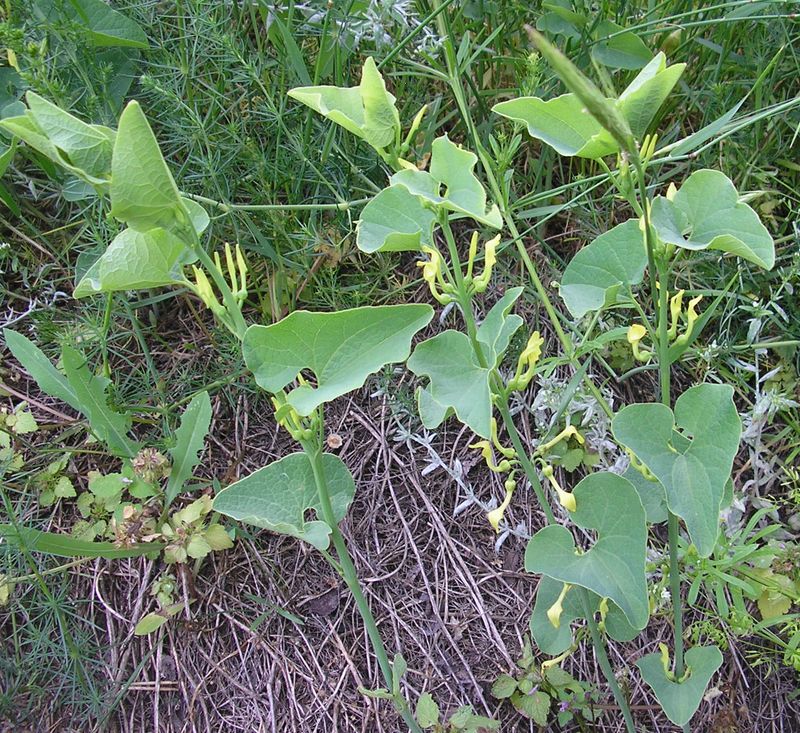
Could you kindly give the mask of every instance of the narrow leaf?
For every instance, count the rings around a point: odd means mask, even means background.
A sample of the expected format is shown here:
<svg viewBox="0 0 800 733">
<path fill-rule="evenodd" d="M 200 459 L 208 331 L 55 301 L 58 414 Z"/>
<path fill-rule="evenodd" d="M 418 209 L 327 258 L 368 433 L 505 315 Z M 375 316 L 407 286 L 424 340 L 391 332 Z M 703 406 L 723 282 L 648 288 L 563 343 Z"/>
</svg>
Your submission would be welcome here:
<svg viewBox="0 0 800 733">
<path fill-rule="evenodd" d="M 198 465 L 200 454 L 210 427 L 212 412 L 211 402 L 207 391 L 203 391 L 193 397 L 182 416 L 180 425 L 176 432 L 176 445 L 170 452 L 172 460 L 172 467 L 165 494 L 165 508 L 169 507 L 184 485 L 191 478 L 194 468 Z"/>
<path fill-rule="evenodd" d="M 111 542 L 91 542 L 77 539 L 68 535 L 41 531 L 25 527 L 15 527 L 11 525 L 0 525 L 0 537 L 12 547 L 23 548 L 29 551 L 64 557 L 75 557 L 116 559 L 142 556 L 159 552 L 164 546 L 158 543 L 137 544 L 127 547 L 120 547 Z"/>
</svg>

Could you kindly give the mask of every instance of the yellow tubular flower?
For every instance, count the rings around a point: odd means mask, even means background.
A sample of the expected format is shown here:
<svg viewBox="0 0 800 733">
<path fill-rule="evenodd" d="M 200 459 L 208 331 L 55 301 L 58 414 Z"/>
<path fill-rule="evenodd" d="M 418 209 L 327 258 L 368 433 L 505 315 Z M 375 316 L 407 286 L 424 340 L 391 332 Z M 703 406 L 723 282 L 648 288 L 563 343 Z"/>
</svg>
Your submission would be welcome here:
<svg viewBox="0 0 800 733">
<path fill-rule="evenodd" d="M 516 482 L 513 478 L 509 478 L 504 484 L 505 490 L 505 497 L 502 503 L 495 509 L 487 513 L 487 519 L 497 534 L 499 532 L 499 525 L 503 518 L 505 511 L 509 505 L 516 486 Z"/>
<path fill-rule="evenodd" d="M 687 309 L 687 325 L 684 333 L 677 337 L 675 341 L 676 344 L 683 345 L 687 343 L 692 336 L 694 325 L 699 316 L 699 315 L 696 311 L 696 307 L 702 299 L 702 295 L 690 299 Z"/>
<path fill-rule="evenodd" d="M 481 293 L 485 291 L 491 278 L 492 270 L 496 262 L 496 249 L 501 237 L 498 235 L 486 243 L 484 257 L 484 268 L 480 276 L 475 277 L 473 281 L 474 288 L 474 292 Z"/>
<path fill-rule="evenodd" d="M 631 346 L 633 355 L 636 360 L 642 362 L 646 362 L 650 360 L 652 354 L 648 351 L 640 351 L 640 344 L 641 341 L 647 333 L 646 328 L 640 324 L 632 324 L 629 328 L 627 335 L 627 341 Z"/>
<path fill-rule="evenodd" d="M 426 261 L 418 261 L 417 266 L 422 268 L 423 274 L 423 278 L 428 284 L 432 295 L 441 305 L 446 305 L 454 299 L 448 294 L 439 292 L 437 285 L 437 281 L 446 290 L 447 285 L 444 279 L 442 268 L 443 265 L 441 256 L 435 248 L 424 246 L 421 250 L 430 258 Z"/>
<path fill-rule="evenodd" d="M 498 437 L 498 427 L 496 418 L 492 417 L 491 420 L 491 439 L 494 446 L 505 458 L 512 459 L 516 457 L 516 451 L 510 447 L 507 448 L 502 446 Z"/>
<path fill-rule="evenodd" d="M 564 583 L 562 590 L 556 601 L 547 611 L 547 616 L 550 623 L 554 628 L 560 628 L 560 619 L 563 612 L 563 602 L 567 593 L 572 587 L 569 583 Z"/>
<path fill-rule="evenodd" d="M 550 668 L 559 664 L 571 654 L 573 650 L 571 649 L 554 658 L 546 661 L 542 663 L 541 668 L 543 674 Z"/>
<path fill-rule="evenodd" d="M 496 473 L 502 473 L 508 471 L 510 468 L 510 462 L 507 460 L 501 460 L 499 464 L 495 465 L 494 460 L 491 443 L 487 440 L 482 440 L 468 447 L 481 450 L 481 454 L 490 470 Z"/>
<path fill-rule="evenodd" d="M 538 331 L 534 331 L 531 335 L 525 348 L 519 356 L 515 376 L 509 381 L 508 386 L 509 390 L 513 391 L 517 391 L 525 389 L 533 378 L 535 366 L 538 362 L 541 356 L 543 343 L 543 339 Z"/>
<path fill-rule="evenodd" d="M 560 504 L 570 512 L 574 512 L 577 508 L 576 500 L 573 494 L 562 489 L 554 475 L 554 470 L 552 466 L 548 465 L 543 467 L 543 474 L 548 480 L 558 496 Z"/>
<path fill-rule="evenodd" d="M 681 288 L 670 300 L 670 308 L 671 324 L 668 333 L 669 340 L 674 340 L 677 335 L 677 331 L 680 314 L 682 310 L 682 304 L 685 291 Z"/>
<path fill-rule="evenodd" d="M 233 254 L 229 243 L 226 241 L 224 247 L 226 264 L 229 275 L 230 283 L 232 292 L 236 294 L 239 288 L 238 286 L 236 274 L 236 268 L 234 264 Z"/>
<path fill-rule="evenodd" d="M 467 271 L 464 279 L 467 284 L 471 283 L 473 273 L 474 261 L 477 254 L 477 248 L 479 236 L 479 232 L 474 231 L 470 241 L 467 265 Z"/>
<path fill-rule="evenodd" d="M 556 436 L 548 442 L 541 445 L 536 449 L 536 453 L 544 454 L 560 442 L 574 436 L 581 446 L 586 442 L 575 426 L 569 425 Z"/>
<path fill-rule="evenodd" d="M 238 269 L 240 284 L 239 290 L 235 295 L 242 300 L 247 297 L 247 280 L 246 278 L 248 270 L 247 264 L 240 246 L 237 242 L 235 250 L 236 261 Z"/>
</svg>

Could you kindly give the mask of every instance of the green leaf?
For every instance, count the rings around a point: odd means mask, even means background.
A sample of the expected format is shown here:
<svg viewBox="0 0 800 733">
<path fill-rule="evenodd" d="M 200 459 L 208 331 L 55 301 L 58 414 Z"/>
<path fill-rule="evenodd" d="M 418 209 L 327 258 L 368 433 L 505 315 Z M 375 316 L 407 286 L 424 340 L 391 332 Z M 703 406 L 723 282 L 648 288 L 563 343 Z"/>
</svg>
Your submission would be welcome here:
<svg viewBox="0 0 800 733">
<path fill-rule="evenodd" d="M 506 699 L 511 697 L 517 690 L 518 683 L 516 679 L 510 675 L 506 674 L 501 674 L 495 681 L 492 686 L 491 691 L 492 696 L 498 699 Z"/>
<path fill-rule="evenodd" d="M 207 391 L 203 391 L 194 396 L 181 417 L 181 423 L 176 432 L 176 445 L 170 452 L 172 460 L 172 467 L 165 494 L 165 508 L 169 506 L 192 475 L 193 470 L 199 464 L 199 455 L 204 446 L 205 439 L 209 430 L 212 413 L 211 401 Z"/>
<path fill-rule="evenodd" d="M 190 217 L 162 155 L 155 137 L 138 103 L 131 100 L 121 115 L 112 157 L 112 177 L 110 189 L 112 215 L 138 231 L 147 231 L 158 227 L 172 231 L 181 230 L 189 226 Z"/>
<path fill-rule="evenodd" d="M 24 547 L 27 551 L 37 552 L 64 557 L 106 558 L 113 559 L 136 557 L 159 552 L 164 546 L 158 543 L 149 543 L 133 545 L 129 547 L 120 547 L 114 542 L 89 542 L 77 539 L 68 535 L 41 531 L 25 527 L 15 527 L 11 525 L 0 525 L 0 537 L 12 547 Z"/>
<path fill-rule="evenodd" d="M 80 412 L 87 417 L 91 431 L 116 454 L 131 458 L 137 453 L 137 447 L 127 436 L 131 422 L 129 416 L 114 411 L 107 405 L 105 392 L 110 380 L 103 377 L 92 375 L 86 365 L 86 360 L 83 354 L 66 344 L 62 349 L 62 362 L 67 380 L 78 401 Z"/>
<path fill-rule="evenodd" d="M 647 263 L 647 256 L 638 221 L 631 219 L 600 235 L 575 255 L 566 268 L 561 283 L 560 294 L 569 310 L 576 319 L 582 318 L 587 312 L 603 309 L 624 301 L 619 292 L 641 282 Z"/>
<path fill-rule="evenodd" d="M 9 329 L 4 329 L 3 333 L 7 346 L 13 355 L 28 372 L 43 392 L 64 402 L 77 411 L 81 411 L 80 400 L 65 376 L 56 368 L 42 351 L 25 336 Z"/>
<path fill-rule="evenodd" d="M 0 121 L 1 127 L 79 178 L 95 187 L 105 190 L 108 186 L 111 173 L 112 152 L 115 135 L 114 131 L 103 126 L 87 124 L 38 95 L 29 91 L 26 96 L 28 108 L 23 115 L 6 118 Z"/>
<path fill-rule="evenodd" d="M 525 567 L 527 571 L 542 574 L 560 581 L 587 588 L 600 596 L 609 598 L 620 608 L 632 626 L 640 630 L 646 625 L 649 615 L 649 605 L 645 572 L 645 561 L 647 533 L 644 510 L 633 486 L 620 476 L 609 473 L 595 473 L 584 478 L 573 491 L 578 507 L 571 515 L 572 521 L 580 528 L 597 531 L 597 539 L 591 549 L 577 555 L 574 538 L 564 526 L 550 525 L 536 533 L 529 542 L 525 554 Z"/>
<path fill-rule="evenodd" d="M 329 545 L 331 528 L 321 518 L 318 493 L 310 460 L 305 453 L 294 453 L 264 467 L 225 488 L 215 497 L 213 507 L 215 511 L 251 525 L 304 540 L 319 549 L 326 550 Z M 355 493 L 355 485 L 351 474 L 340 458 L 331 454 L 322 454 L 323 468 L 328 484 L 333 512 L 338 523 L 343 519 Z M 318 518 L 307 522 L 305 517 L 309 509 L 315 510 Z"/>
<path fill-rule="evenodd" d="M 733 399 L 733 388 L 727 385 L 701 384 L 687 390 L 676 400 L 674 413 L 663 404 L 636 404 L 625 407 L 613 418 L 612 427 L 615 439 L 634 452 L 664 486 L 668 508 L 685 521 L 689 534 L 701 557 L 708 557 L 714 549 L 719 531 L 719 511 L 725 488 L 739 446 L 741 424 Z"/>
<path fill-rule="evenodd" d="M 637 492 L 645 510 L 648 523 L 655 524 L 663 522 L 668 519 L 665 490 L 662 484 L 658 481 L 646 479 L 641 472 L 630 466 L 622 475 L 633 485 Z"/>
<path fill-rule="evenodd" d="M 317 385 L 303 384 L 289 391 L 288 401 L 300 415 L 307 416 L 318 406 L 362 386 L 369 375 L 381 369 L 384 365 L 404 361 L 408 356 L 412 337 L 430 322 L 434 311 L 429 305 L 409 305 L 364 307 L 329 313 L 294 312 L 278 323 L 268 326 L 250 326 L 244 336 L 243 349 L 245 361 L 260 387 L 273 394 L 284 388 L 305 369 L 312 370 Z"/>
<path fill-rule="evenodd" d="M 428 389 L 420 386 L 417 389 L 415 394 L 419 415 L 423 425 L 429 429 L 434 429 L 451 416 L 452 416 L 454 411 L 451 407 L 441 404 L 435 400 Z"/>
<path fill-rule="evenodd" d="M 163 229 L 156 228 L 145 232 L 126 229 L 116 236 L 107 249 L 83 276 L 73 292 L 74 298 L 81 298 L 103 292 L 113 292 L 153 288 L 176 284 L 185 281 L 183 266 L 196 259 L 180 239 Z"/>
<path fill-rule="evenodd" d="M 146 34 L 138 24 L 100 0 L 36 0 L 36 9 L 46 22 L 60 25 L 66 22 L 72 25 L 82 26 L 85 30 L 86 41 L 93 47 L 124 47 L 142 49 L 147 49 L 149 46 Z"/>
<path fill-rule="evenodd" d="M 575 94 L 566 94 L 547 101 L 534 97 L 524 97 L 499 103 L 492 110 L 503 116 L 526 125 L 530 135 L 541 140 L 563 155 L 598 159 L 619 151 L 619 144 L 597 119 L 591 115 L 586 106 Z M 648 63 L 620 96 L 618 100 L 604 100 L 614 106 L 625 120 L 635 138 L 641 140 L 659 109 L 683 72 L 686 64 L 676 64 L 667 68 L 664 53 L 659 53 Z"/>
<path fill-rule="evenodd" d="M 419 250 L 423 245 L 431 245 L 433 241 L 433 229 L 436 222 L 436 215 L 431 209 L 424 206 L 418 197 L 409 192 L 404 185 L 392 185 L 382 190 L 366 204 L 357 223 L 357 245 L 360 250 L 368 253 L 392 251 Z"/>
<path fill-rule="evenodd" d="M 745 203 L 739 202 L 739 196 L 733 184 L 722 172 L 705 169 L 692 173 L 671 201 L 664 197 L 656 197 L 652 206 L 652 222 L 661 241 L 691 250 L 715 249 L 738 256 L 768 270 L 773 267 L 775 258 L 774 243 L 771 236 L 753 209 Z"/>
<path fill-rule="evenodd" d="M 493 107 L 493 111 L 502 116 L 526 125 L 529 135 L 549 145 L 562 155 L 598 159 L 617 152 L 618 146 L 612 137 L 591 115 L 580 100 L 573 94 L 565 94 L 546 101 L 536 97 L 523 97 L 499 103 Z"/>
<path fill-rule="evenodd" d="M 648 130 L 658 111 L 678 81 L 686 66 L 684 62 L 667 67 L 666 56 L 660 51 L 640 72 L 619 97 L 618 106 L 630 126 L 635 137 L 640 141 Z"/>
<path fill-rule="evenodd" d="M 523 287 L 509 288 L 500 300 L 489 311 L 477 330 L 477 340 L 482 344 L 484 356 L 489 364 L 495 367 L 499 366 L 512 337 L 523 323 L 523 319 L 519 315 L 509 313 L 516 301 L 524 291 Z"/>
<path fill-rule="evenodd" d="M 438 405 L 440 411 L 426 409 L 423 413 L 421 404 L 421 418 L 425 427 L 436 428 L 440 422 L 424 422 L 432 416 L 444 418 L 450 408 L 454 411 L 459 420 L 481 437 L 490 438 L 492 409 L 489 382 L 490 371 L 478 364 L 470 341 L 466 334 L 452 330 L 448 330 L 417 345 L 407 364 L 409 369 L 416 375 L 431 380 L 427 390 L 419 394 L 420 402 L 424 399 L 426 408 Z"/>
<path fill-rule="evenodd" d="M 155 631 L 162 626 L 168 621 L 168 617 L 164 615 L 155 612 L 147 614 L 139 620 L 134 629 L 134 635 L 141 636 L 147 635 Z"/>
<path fill-rule="evenodd" d="M 399 115 L 395 106 L 395 97 L 386 90 L 384 81 L 372 57 L 368 57 L 364 63 L 361 82 L 358 87 L 343 88 L 332 86 L 315 86 L 294 88 L 288 92 L 289 96 L 306 105 L 365 141 L 379 151 L 393 144 L 398 138 L 400 131 Z"/>
<path fill-rule="evenodd" d="M 494 204 L 487 208 L 487 197 L 485 189 L 474 173 L 474 168 L 477 162 L 477 156 L 454 143 L 445 135 L 433 141 L 431 150 L 430 171 L 410 170 L 402 170 L 394 174 L 391 179 L 392 185 L 403 185 L 414 195 L 439 208 L 468 216 L 482 224 L 498 229 L 502 227 L 502 219 L 498 207 Z"/>
<path fill-rule="evenodd" d="M 595 29 L 594 36 L 596 41 L 591 50 L 592 58 L 605 66 L 618 69 L 642 69 L 651 59 L 653 54 L 639 37 L 631 31 L 626 31 L 620 26 L 609 20 L 602 20 Z"/>
<path fill-rule="evenodd" d="M 646 655 L 636 663 L 645 682 L 651 687 L 668 718 L 676 725 L 683 726 L 687 724 L 698 709 L 711 678 L 721 665 L 723 660 L 720 650 L 717 646 L 692 647 L 685 653 L 685 664 L 690 673 L 687 679 L 679 683 L 669 679 L 665 673 L 661 655 L 657 653 Z"/>
<path fill-rule="evenodd" d="M 12 162 L 16 153 L 17 145 L 16 138 L 12 138 L 10 145 L 7 145 L 0 140 L 0 177 L 2 177 Z"/>
<path fill-rule="evenodd" d="M 101 474 L 96 472 L 90 472 L 88 487 L 89 491 L 95 496 L 103 500 L 107 500 L 120 495 L 125 487 L 125 477 L 120 473 Z"/>
<path fill-rule="evenodd" d="M 423 693 L 420 697 L 417 703 L 415 715 L 418 724 L 424 729 L 431 728 L 435 726 L 439 723 L 440 711 L 437 704 L 429 693 Z"/>
<path fill-rule="evenodd" d="M 551 699 L 548 694 L 539 690 L 526 694 L 520 693 L 514 696 L 513 702 L 518 709 L 526 716 L 530 718 L 538 725 L 545 726 L 548 721 L 548 716 L 551 704 Z"/>
</svg>

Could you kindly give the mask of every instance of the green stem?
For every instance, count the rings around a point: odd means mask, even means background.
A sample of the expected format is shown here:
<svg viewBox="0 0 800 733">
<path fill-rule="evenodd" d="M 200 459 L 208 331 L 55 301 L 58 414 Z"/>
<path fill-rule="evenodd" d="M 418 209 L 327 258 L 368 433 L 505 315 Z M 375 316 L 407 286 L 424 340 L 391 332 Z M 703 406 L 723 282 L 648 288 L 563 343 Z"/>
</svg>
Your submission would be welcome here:
<svg viewBox="0 0 800 733">
<path fill-rule="evenodd" d="M 184 193 L 182 195 L 195 201 L 215 207 L 224 213 L 229 213 L 233 211 L 299 211 L 330 210 L 346 211 L 350 208 L 366 204 L 372 197 L 338 203 L 316 204 L 234 204 L 221 202 L 201 195 Z"/>
<path fill-rule="evenodd" d="M 636 733 L 634 723 L 627 699 L 623 694 L 612 668 L 606 649 L 605 643 L 595 618 L 595 613 L 591 606 L 586 592 L 582 592 L 584 609 L 587 622 L 589 628 L 598 662 L 624 718 L 628 733 Z"/>
<path fill-rule="evenodd" d="M 518 459 L 529 482 L 533 488 L 538 500 L 542 507 L 546 517 L 546 523 L 551 524 L 555 523 L 554 514 L 545 494 L 535 467 L 530 459 L 511 415 L 507 397 L 503 396 L 497 399 L 496 405 L 517 455 Z"/>
<path fill-rule="evenodd" d="M 320 506 L 322 517 L 331 530 L 331 539 L 338 558 L 339 567 L 334 566 L 340 573 L 355 601 L 389 692 L 395 689 L 393 668 L 390 662 L 375 620 L 360 584 L 355 566 L 333 512 L 327 480 L 322 462 L 321 444 L 303 441 L 302 445 L 311 463 L 313 473 L 320 500 Z M 393 703 L 412 733 L 423 733 L 415 720 L 405 699 L 400 696 L 393 696 Z"/>
</svg>

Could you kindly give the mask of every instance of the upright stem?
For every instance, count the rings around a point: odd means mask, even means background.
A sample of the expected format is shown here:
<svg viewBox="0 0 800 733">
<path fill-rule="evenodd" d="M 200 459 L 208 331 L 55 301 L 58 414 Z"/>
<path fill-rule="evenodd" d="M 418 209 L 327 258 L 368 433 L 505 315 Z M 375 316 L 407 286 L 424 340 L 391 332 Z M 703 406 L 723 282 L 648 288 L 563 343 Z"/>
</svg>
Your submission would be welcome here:
<svg viewBox="0 0 800 733">
<path fill-rule="evenodd" d="M 355 566 L 333 512 L 327 480 L 322 462 L 322 449 L 318 444 L 302 443 L 304 449 L 309 458 L 320 500 L 320 506 L 322 517 L 331 530 L 331 537 L 338 559 L 340 573 L 356 603 L 388 690 L 393 693 L 395 688 L 394 673 L 375 620 L 360 584 Z M 393 703 L 412 733 L 423 733 L 415 720 L 405 699 L 393 694 Z"/>
<path fill-rule="evenodd" d="M 588 599 L 588 594 L 582 591 L 584 609 L 587 622 L 589 628 L 598 662 L 624 718 L 628 733 L 636 733 L 634 723 L 627 700 L 623 694 L 612 668 L 606 649 L 605 643 L 595 618 L 595 613 Z"/>
</svg>

